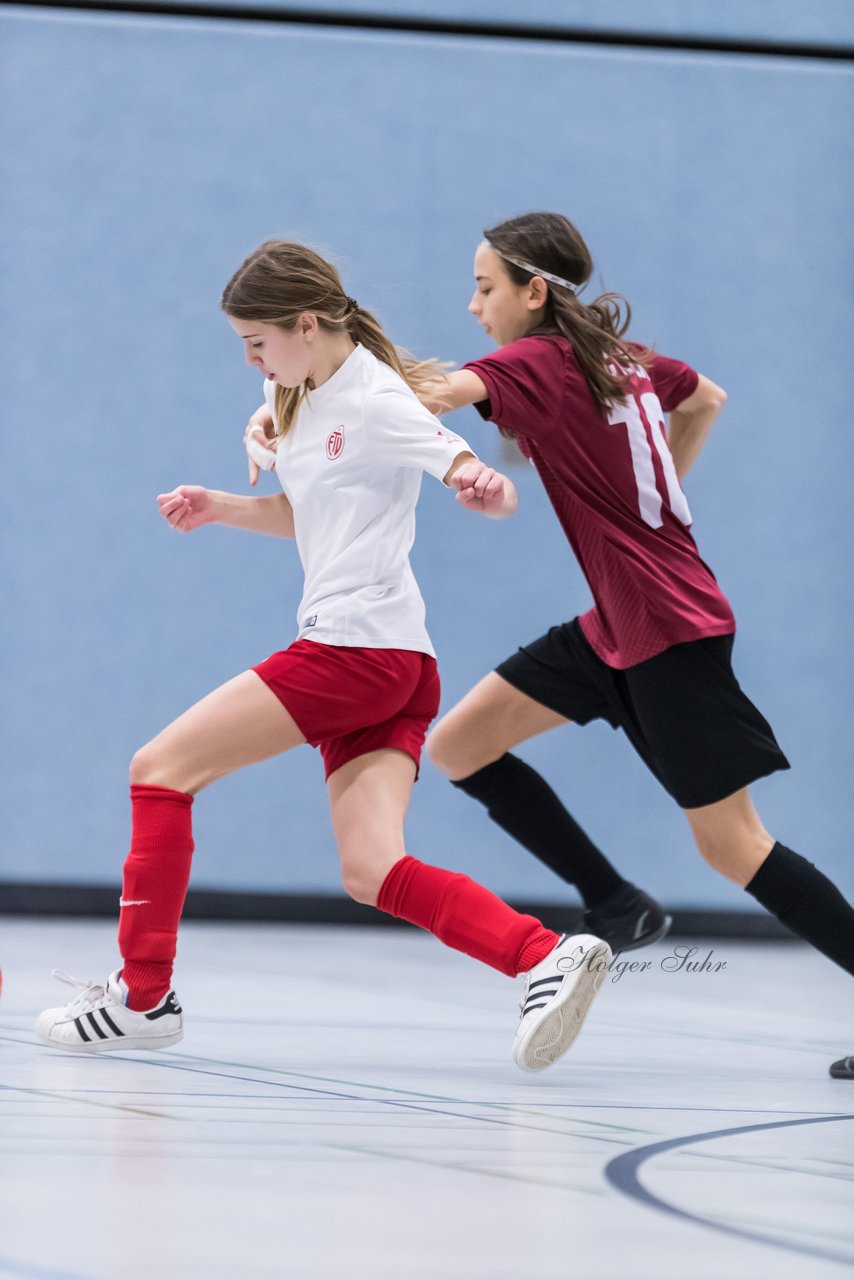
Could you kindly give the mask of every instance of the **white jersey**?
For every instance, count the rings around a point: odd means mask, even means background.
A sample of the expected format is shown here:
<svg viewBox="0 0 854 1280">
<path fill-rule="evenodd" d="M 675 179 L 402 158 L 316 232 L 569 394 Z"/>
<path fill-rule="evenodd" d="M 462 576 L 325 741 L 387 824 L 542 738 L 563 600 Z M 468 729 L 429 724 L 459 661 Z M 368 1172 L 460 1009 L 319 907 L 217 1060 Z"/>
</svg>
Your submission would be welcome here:
<svg viewBox="0 0 854 1280">
<path fill-rule="evenodd" d="M 291 427 L 277 445 L 276 472 L 294 511 L 296 543 L 306 577 L 297 617 L 300 638 L 332 645 L 412 650 L 435 656 L 425 625 L 425 606 L 408 559 L 415 535 L 415 512 L 423 469 L 442 480 L 459 454 L 470 449 L 465 441 L 445 429 L 396 373 L 360 344 L 330 379 L 304 396 Z M 275 382 L 264 382 L 266 405 L 275 412 Z"/>
</svg>

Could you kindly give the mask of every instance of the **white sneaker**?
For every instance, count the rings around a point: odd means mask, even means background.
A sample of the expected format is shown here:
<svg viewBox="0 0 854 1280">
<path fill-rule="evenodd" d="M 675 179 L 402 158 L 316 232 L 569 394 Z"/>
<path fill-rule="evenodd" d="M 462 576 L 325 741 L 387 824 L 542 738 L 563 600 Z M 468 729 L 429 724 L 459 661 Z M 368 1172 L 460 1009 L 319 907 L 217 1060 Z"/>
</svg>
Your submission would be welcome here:
<svg viewBox="0 0 854 1280">
<path fill-rule="evenodd" d="M 65 1007 L 45 1010 L 37 1019 L 34 1030 L 46 1044 L 66 1051 L 92 1053 L 120 1050 L 156 1049 L 168 1046 L 181 1040 L 183 1035 L 182 1011 L 175 994 L 172 990 L 150 1011 L 136 1012 L 126 1007 L 128 988 L 118 970 L 109 977 L 105 987 L 74 978 L 54 969 L 51 974 L 69 985 L 80 988 L 83 993 Z"/>
<path fill-rule="evenodd" d="M 592 1002 L 607 973 L 612 954 L 608 943 L 590 934 L 563 935 L 550 954 L 527 974 L 525 994 L 521 1003 L 521 1020 L 513 1045 L 513 1059 L 521 1069 L 529 1071 L 543 1070 L 559 1059 L 570 1047 L 579 1033 Z"/>
</svg>

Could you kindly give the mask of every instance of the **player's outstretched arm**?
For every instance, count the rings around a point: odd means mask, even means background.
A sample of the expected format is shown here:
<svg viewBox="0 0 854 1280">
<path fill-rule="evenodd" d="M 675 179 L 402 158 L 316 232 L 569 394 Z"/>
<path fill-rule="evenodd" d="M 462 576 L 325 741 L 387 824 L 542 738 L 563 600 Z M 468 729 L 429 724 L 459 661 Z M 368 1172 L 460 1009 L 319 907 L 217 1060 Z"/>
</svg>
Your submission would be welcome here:
<svg viewBox="0 0 854 1280">
<path fill-rule="evenodd" d="M 668 444 L 680 482 L 701 453 L 713 425 L 727 399 L 726 392 L 701 374 L 695 391 L 671 412 Z"/>
<path fill-rule="evenodd" d="M 445 375 L 428 384 L 419 396 L 423 404 L 436 416 L 470 405 L 483 402 L 489 398 L 483 381 L 472 370 L 460 370 Z"/>
<path fill-rule="evenodd" d="M 457 501 L 467 508 L 494 519 L 502 519 L 514 514 L 518 505 L 518 497 L 515 487 L 509 478 L 491 468 L 469 452 L 462 452 L 455 460 L 444 479 L 444 483 L 455 490 Z"/>
<path fill-rule="evenodd" d="M 170 492 L 156 497 L 160 513 L 172 527 L 181 532 L 190 532 L 207 524 L 216 523 L 273 536 L 294 537 L 294 522 L 291 504 L 284 493 L 259 498 L 207 489 L 201 486 L 182 485 Z"/>
</svg>

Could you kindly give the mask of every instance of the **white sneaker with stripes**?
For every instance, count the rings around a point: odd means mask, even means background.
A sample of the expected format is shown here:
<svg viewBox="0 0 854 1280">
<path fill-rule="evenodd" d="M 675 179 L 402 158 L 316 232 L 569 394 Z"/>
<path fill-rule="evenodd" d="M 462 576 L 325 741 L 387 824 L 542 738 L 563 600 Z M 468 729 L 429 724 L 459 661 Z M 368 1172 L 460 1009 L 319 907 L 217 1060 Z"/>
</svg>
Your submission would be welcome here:
<svg viewBox="0 0 854 1280">
<path fill-rule="evenodd" d="M 612 952 L 607 942 L 590 934 L 563 935 L 550 954 L 527 974 L 525 993 L 521 1003 L 521 1018 L 512 1049 L 515 1064 L 527 1072 L 543 1070 L 555 1062 L 570 1048 L 580 1031 L 592 1003 L 607 974 Z"/>
<path fill-rule="evenodd" d="M 109 977 L 104 987 L 75 978 L 54 969 L 51 974 L 67 984 L 81 989 L 82 994 L 64 1007 L 45 1010 L 36 1021 L 35 1030 L 42 1041 L 60 1050 L 88 1053 L 123 1050 L 156 1049 L 171 1045 L 181 1040 L 183 1035 L 183 1015 L 175 993 L 171 990 L 151 1011 L 137 1012 L 127 1008 L 128 989 L 118 970 Z"/>
</svg>

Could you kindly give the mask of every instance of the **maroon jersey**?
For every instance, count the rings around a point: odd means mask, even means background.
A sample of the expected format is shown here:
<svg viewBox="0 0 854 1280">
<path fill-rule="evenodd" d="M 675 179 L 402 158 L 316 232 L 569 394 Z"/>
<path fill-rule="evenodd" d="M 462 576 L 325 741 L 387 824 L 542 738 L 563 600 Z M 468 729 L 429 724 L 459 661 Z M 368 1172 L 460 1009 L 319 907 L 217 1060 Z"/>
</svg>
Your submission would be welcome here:
<svg viewBox="0 0 854 1280">
<path fill-rule="evenodd" d="M 631 667 L 678 643 L 734 632 L 735 618 L 709 567 L 702 560 L 689 530 L 691 517 L 666 440 L 665 414 L 691 395 L 697 386 L 697 373 L 681 362 L 655 355 L 649 367 L 634 366 L 629 376 L 627 400 L 604 413 L 595 403 L 567 339 L 549 336 L 523 338 L 465 366 L 482 379 L 490 399 L 476 406 L 483 417 L 514 433 L 522 450 L 536 468 L 591 589 L 596 605 L 579 619 L 586 638 L 600 658 L 615 669 Z"/>
</svg>

